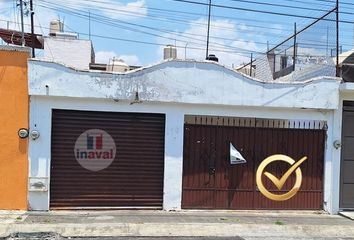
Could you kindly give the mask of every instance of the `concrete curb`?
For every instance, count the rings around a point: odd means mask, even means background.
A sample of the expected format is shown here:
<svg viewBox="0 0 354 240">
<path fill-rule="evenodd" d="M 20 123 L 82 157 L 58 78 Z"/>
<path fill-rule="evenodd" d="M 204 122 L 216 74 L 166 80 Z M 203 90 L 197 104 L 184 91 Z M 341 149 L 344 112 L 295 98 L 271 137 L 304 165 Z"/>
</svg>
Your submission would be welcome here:
<svg viewBox="0 0 354 240">
<path fill-rule="evenodd" d="M 354 220 L 354 212 L 350 211 L 352 212 L 339 212 L 339 215 L 349 219 L 352 220 Z"/>
<path fill-rule="evenodd" d="M 0 237 L 6 237 L 19 232 L 24 233 L 53 232 L 65 237 L 107 237 L 130 236 L 143 237 L 147 236 L 154 237 L 162 237 L 173 236 L 178 237 L 182 236 L 189 237 L 205 237 L 209 236 L 232 237 L 236 236 L 247 237 L 282 237 L 287 238 L 291 237 L 304 238 L 318 238 L 322 237 L 331 238 L 352 238 L 354 235 L 354 230 L 353 226 L 303 225 L 285 225 L 255 224 L 209 223 L 204 224 L 176 223 L 118 223 L 110 224 L 106 223 L 92 224 L 31 224 L 18 223 L 0 226 Z"/>
</svg>

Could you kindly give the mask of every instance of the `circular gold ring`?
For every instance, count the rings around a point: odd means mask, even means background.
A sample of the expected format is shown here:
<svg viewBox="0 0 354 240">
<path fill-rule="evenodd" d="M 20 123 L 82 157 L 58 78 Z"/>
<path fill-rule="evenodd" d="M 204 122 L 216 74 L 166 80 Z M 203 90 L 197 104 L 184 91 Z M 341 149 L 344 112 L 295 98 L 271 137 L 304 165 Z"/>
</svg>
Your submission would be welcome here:
<svg viewBox="0 0 354 240">
<path fill-rule="evenodd" d="M 296 195 L 300 188 L 302 183 L 302 173 L 300 168 L 297 168 L 295 172 L 296 174 L 296 179 L 295 183 L 293 187 L 290 191 L 286 193 L 281 195 L 277 195 L 270 192 L 265 188 L 263 183 L 262 181 L 262 177 L 265 167 L 269 165 L 271 163 L 277 161 L 281 161 L 291 164 L 289 165 L 293 165 L 295 162 L 293 159 L 288 156 L 279 154 L 278 155 L 274 155 L 267 158 L 261 163 L 257 170 L 256 177 L 256 181 L 258 188 L 263 195 L 268 198 L 275 201 L 284 201 L 289 199 Z"/>
</svg>

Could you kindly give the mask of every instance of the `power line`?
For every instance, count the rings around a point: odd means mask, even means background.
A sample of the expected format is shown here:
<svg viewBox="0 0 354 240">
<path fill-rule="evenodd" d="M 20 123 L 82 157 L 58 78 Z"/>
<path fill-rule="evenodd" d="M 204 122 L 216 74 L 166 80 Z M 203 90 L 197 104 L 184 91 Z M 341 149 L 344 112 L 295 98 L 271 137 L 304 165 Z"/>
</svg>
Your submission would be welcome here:
<svg viewBox="0 0 354 240">
<path fill-rule="evenodd" d="M 239 51 L 243 51 L 259 53 L 261 54 L 262 53 L 246 49 L 234 48 L 237 49 Z M 110 19 L 110 22 L 102 22 L 102 20 L 96 22 L 106 23 L 105 24 L 111 25 L 112 23 L 112 19 Z M 223 44 L 216 44 L 223 47 L 226 48 L 224 47 L 228 47 Z M 179 34 L 168 32 L 169 33 L 181 36 L 181 34 Z M 87 16 L 82 14 L 79 15 L 84 16 L 87 18 Z M 312 44 L 303 44 L 306 45 L 310 46 Z M 318 49 L 320 45 L 318 44 L 317 43 L 317 47 Z M 196 39 L 197 41 L 201 41 L 200 39 Z M 161 29 L 156 29 L 152 28 L 155 30 L 159 30 Z M 251 41 L 249 41 L 249 43 L 254 43 Z M 140 27 L 142 27 L 141 25 L 137 25 Z M 59 9 L 55 9 L 53 10 L 57 10 Z M 182 37 L 186 37 L 184 36 L 182 35 Z M 167 38 L 170 39 L 171 41 L 171 38 Z M 185 43 L 186 41 L 183 40 Z M 146 27 L 146 26 L 142 26 L 144 27 Z M 189 42 L 190 42 L 192 41 L 187 41 Z M 323 46 L 324 46 L 326 45 L 321 45 Z M 77 14 L 79 13 L 74 13 Z M 120 27 L 122 26 L 117 26 Z M 178 40 L 181 41 L 182 41 L 182 40 Z M 130 30 L 132 30 L 131 28 Z M 134 28 L 133 30 L 135 30 Z"/>
<path fill-rule="evenodd" d="M 245 24 L 248 27 L 252 27 L 265 29 L 269 30 L 270 29 L 286 31 L 292 32 L 286 29 L 281 28 L 260 26 L 257 25 Z M 163 9 L 153 8 L 151 9 L 158 9 L 159 11 L 174 12 L 178 13 L 189 14 L 194 16 L 196 15 L 195 13 L 179 11 Z M 256 21 L 258 20 L 239 18 L 230 18 L 225 16 L 221 16 L 213 15 L 213 17 L 222 17 L 228 19 L 236 19 L 250 21 Z M 196 22 L 188 22 L 189 24 L 198 25 L 203 25 L 207 25 L 202 23 Z M 265 32 L 262 32 L 258 31 L 257 33 L 262 33 L 262 35 L 267 35 L 271 33 L 269 31 Z M 126 11 L 120 10 L 115 9 L 114 12 L 123 12 L 125 13 L 130 11 Z M 112 11 L 112 8 L 99 7 L 101 8 L 99 9 L 110 10 Z M 186 21 L 183 21 L 175 19 L 174 20 L 173 22 L 178 21 L 176 22 L 186 23 Z M 228 29 L 232 31 L 234 31 L 234 29 L 230 29 L 225 27 L 218 27 L 221 29 Z M 41 1 L 49 4 L 53 4 L 51 3 L 43 0 L 39 0 Z M 271 22 L 269 21 L 258 21 L 263 23 L 266 22 Z M 248 31 L 243 29 L 239 29 L 239 31 Z M 161 19 L 164 21 L 170 21 L 166 19 Z M 287 35 L 283 35 L 280 37 L 287 37 Z M 101 2 L 97 0 L 93 2 Z M 146 17 L 153 17 L 148 15 L 147 15 Z M 279 24 L 279 21 L 274 23 Z M 205 15 L 201 14 L 199 15 L 203 16 Z M 57 4 L 54 5 L 57 6 Z M 251 32 L 254 33 L 254 32 L 255 31 Z M 151 8 L 146 8 L 149 9 Z"/>
<path fill-rule="evenodd" d="M 86 35 L 88 34 L 84 34 L 82 35 Z M 137 29 L 132 29 L 135 30 Z M 248 51 L 250 50 L 245 50 Z M 111 18 L 111 20 L 112 20 L 112 19 Z M 102 20 L 101 19 L 101 21 L 102 21 Z M 111 23 L 112 23 L 112 22 L 111 21 Z M 224 45 L 224 47 L 225 47 L 225 46 Z"/>
<path fill-rule="evenodd" d="M 94 37 L 106 39 L 121 41 L 138 43 L 143 44 L 153 45 L 158 46 L 166 46 L 166 44 L 162 44 L 151 42 L 142 41 L 129 39 L 120 38 L 93 34 L 90 36 Z M 214 52 L 231 53 L 242 56 L 247 57 L 249 57 L 249 55 L 243 55 L 238 52 L 226 50 L 218 49 L 213 49 Z M 199 50 L 201 51 L 205 51 L 205 48 L 191 47 L 188 48 L 190 49 Z M 177 48 L 185 48 L 185 46 L 181 45 L 176 45 Z M 321 55 L 310 55 L 313 57 L 324 57 Z M 306 57 L 309 55 L 302 54 L 304 55 L 299 54 L 296 56 L 302 56 Z M 88 34 L 86 33 L 78 33 L 82 35 L 88 36 Z M 260 53 L 258 54 L 266 55 L 266 53 Z"/>
<path fill-rule="evenodd" d="M 299 3 L 313 6 L 316 5 L 316 6 L 329 7 L 333 8 L 334 6 L 334 4 L 330 4 L 330 5 L 322 3 L 314 3 L 309 1 L 293 0 L 282 0 L 282 1 L 294 3 Z"/>
<path fill-rule="evenodd" d="M 304 7 L 297 6 L 293 6 L 282 4 L 268 3 L 264 2 L 260 2 L 245 0 L 230 0 L 228 1 L 237 2 L 248 3 L 253 4 L 265 6 L 274 6 L 278 7 L 294 9 L 301 10 L 308 10 L 322 12 L 327 12 L 330 10 L 323 9 L 319 9 Z"/>
<path fill-rule="evenodd" d="M 307 10 L 321 12 L 327 12 L 331 10 L 332 9 L 320 9 L 312 8 L 297 6 L 293 6 L 282 4 L 269 3 L 252 1 L 246 0 L 230 0 L 228 1 L 237 2 L 249 3 L 253 4 L 265 6 L 274 6 L 278 7 L 294 9 L 299 10 Z M 343 14 L 350 15 L 354 15 L 352 12 L 349 12 L 341 11 L 338 13 Z M 333 5 L 332 8 L 334 7 Z"/>
<path fill-rule="evenodd" d="M 37 15 L 34 15 L 35 19 L 36 18 L 40 28 L 42 34 L 44 37 L 44 34 L 43 27 L 42 27 L 39 19 Z M 54 56 L 52 51 L 49 45 L 49 43 L 47 46 L 49 50 L 50 54 L 52 58 L 52 60 L 54 60 Z"/>
<path fill-rule="evenodd" d="M 130 25 L 147 28 L 153 30 L 157 31 L 161 31 L 165 33 L 172 34 L 185 38 L 188 38 L 188 42 L 191 43 L 190 39 L 192 39 L 203 42 L 201 39 L 193 38 L 194 37 L 189 37 L 183 36 L 186 34 L 180 34 L 175 32 L 167 31 L 163 29 L 155 28 L 133 23 L 117 20 L 119 21 Z M 256 53 L 256 51 L 252 51 L 247 49 L 242 49 L 233 47 L 225 46 L 225 44 L 222 44 L 214 43 L 214 45 L 231 48 L 243 51 L 252 52 Z M 236 42 L 240 42 L 253 43 L 257 44 L 258 43 L 253 41 L 240 41 L 232 39 L 220 38 L 217 39 L 222 39 L 231 41 Z M 109 20 L 109 22 L 105 21 L 104 24 L 108 23 L 108 25 L 112 26 L 113 22 L 112 24 L 113 19 L 103 17 L 97 14 L 93 14 L 102 18 L 110 19 Z M 78 14 L 86 18 L 88 17 L 87 15 L 78 13 L 77 12 L 69 11 L 76 14 Z M 314 44 L 311 44 L 303 43 L 303 45 L 310 46 L 314 46 Z M 323 46 L 323 50 L 325 45 L 326 44 L 321 45 L 317 43 L 317 46 Z M 267 45 L 267 43 L 261 42 L 263 43 L 258 42 L 259 43 L 265 45 Z M 197 36 L 194 34 L 189 34 L 189 35 L 193 36 Z M 100 21 L 96 21 L 101 23 L 103 23 L 102 22 L 101 18 Z M 196 35 L 199 36 L 204 37 L 204 35 Z M 185 40 L 180 40 L 178 41 L 182 41 L 186 42 Z M 56 7 L 55 10 L 59 10 Z M 120 25 L 116 27 L 121 27 L 121 25 Z M 42 7 L 46 7 L 48 6 L 44 6 Z"/>
<path fill-rule="evenodd" d="M 254 41 L 250 41 L 234 39 L 221 37 L 214 36 L 210 36 L 211 39 L 216 39 L 225 40 L 233 42 L 247 43 L 250 44 L 257 44 L 266 46 L 269 45 L 273 46 L 277 45 L 274 43 L 264 42 Z M 299 44 L 306 46 L 311 46 L 319 48 L 319 47 L 323 47 L 323 49 L 324 49 L 326 45 L 324 44 L 315 44 L 311 43 L 299 42 Z M 196 34 L 186 33 L 182 33 L 179 35 L 196 36 L 205 37 L 205 35 Z M 0 22 L 12 23 L 16 23 L 16 22 L 3 19 L 0 19 Z M 80 34 L 77 31 L 71 28 L 67 25 L 66 26 L 68 29 L 74 33 Z M 50 28 L 37 25 L 34 25 L 34 27 L 38 27 L 49 30 Z M 177 34 L 179 33 L 173 32 L 169 32 L 172 34 Z M 30 26 L 30 24 L 25 24 L 26 26 Z M 350 45 L 345 45 L 344 43 L 344 46 L 352 46 Z M 197 39 L 200 40 L 202 39 Z"/>
<path fill-rule="evenodd" d="M 103 23 L 103 24 L 115 27 L 121 28 L 135 32 L 138 32 L 158 37 L 163 38 L 174 41 L 177 40 L 176 38 L 167 37 L 152 33 L 139 30 L 135 28 L 126 27 L 113 22 L 111 18 L 110 21 L 109 21 L 102 19 L 91 17 L 92 20 L 96 22 Z M 204 44 L 204 41 L 200 39 L 193 38 L 181 35 L 174 32 L 167 32 L 165 33 L 171 34 L 178 35 L 188 39 L 188 41 L 178 39 L 180 42 L 196 44 L 196 45 L 200 45 L 200 43 L 198 43 L 190 41 L 190 39 L 192 39 L 203 42 Z M 230 46 L 225 45 L 223 44 L 213 43 L 213 46 L 217 45 L 223 47 L 232 49 L 236 49 L 236 50 L 245 52 L 262 53 L 260 52 L 254 51 L 246 49 Z M 64 10 L 64 12 L 71 15 L 75 15 L 81 18 L 87 19 L 87 15 L 78 13 L 70 10 Z M 147 28 L 154 30 L 158 30 L 156 28 L 146 27 L 146 26 L 130 23 L 128 24 Z M 51 9 L 55 8 L 51 8 L 46 6 L 38 5 L 39 6 Z M 56 10 L 61 11 L 58 7 L 54 9 Z M 95 14 L 90 14 L 93 15 L 97 15 Z"/>
<path fill-rule="evenodd" d="M 225 5 L 216 4 L 212 4 L 212 8 L 213 7 L 228 9 L 237 10 L 250 12 L 254 12 L 258 13 L 274 15 L 290 17 L 298 18 L 309 19 L 315 20 L 319 18 L 315 17 L 308 16 L 286 13 L 277 12 L 261 10 L 245 8 L 231 6 Z M 203 5 L 204 6 L 208 4 L 204 3 L 187 0 L 171 0 L 173 1 L 191 4 L 199 5 Z M 342 20 L 340 20 L 341 23 L 353 24 L 353 22 Z M 327 21 L 334 21 L 336 20 L 328 19 L 324 19 Z"/>
<path fill-rule="evenodd" d="M 263 35 L 271 35 L 273 38 L 275 35 L 275 33 L 267 30 L 280 30 L 284 31 L 293 32 L 287 29 L 279 28 L 268 27 L 255 25 L 243 24 L 247 27 L 253 27 L 265 29 L 268 31 L 255 31 L 251 29 L 241 29 L 243 28 L 237 29 L 237 30 L 243 32 L 249 32 L 253 35 L 258 35 L 256 34 Z M 165 29 L 158 29 L 139 25 L 137 26 L 141 27 L 151 29 L 158 31 L 166 32 L 167 30 L 170 34 L 170 31 Z M 190 24 L 194 24 L 202 26 L 206 26 L 207 25 L 202 23 L 188 22 L 184 22 Z M 233 28 L 220 27 L 220 29 L 230 30 L 232 32 L 236 31 L 235 30 L 234 28 Z M 285 38 L 289 36 L 287 35 L 282 35 L 278 33 L 277 32 L 277 37 L 279 37 Z M 129 22 L 124 22 L 124 24 L 135 25 L 137 25 Z M 352 40 L 351 34 L 349 33 L 342 33 L 343 36 L 347 34 L 350 34 L 350 40 Z M 80 10 L 68 7 L 66 8 L 68 8 L 80 11 Z M 40 1 L 45 2 L 51 4 L 50 2 L 47 2 L 43 0 Z M 317 27 L 321 29 L 321 26 Z M 322 29 L 327 29 L 327 27 L 326 27 Z M 41 5 L 45 8 L 46 6 Z M 56 9 L 51 8 L 55 11 Z M 212 26 L 212 28 L 216 28 L 214 27 Z M 113 22 L 113 19 L 109 19 L 112 20 Z M 57 7 L 57 5 L 54 6 Z M 307 34 L 310 35 L 312 34 Z"/>
<path fill-rule="evenodd" d="M 179 22 L 185 23 L 187 21 L 180 21 L 180 19 L 171 18 L 171 13 L 177 13 L 188 15 L 195 17 L 196 15 L 204 17 L 205 15 L 206 14 L 201 14 L 194 12 L 190 12 L 182 11 L 167 9 L 156 8 L 148 7 L 150 8 L 144 7 L 138 7 L 141 8 L 148 9 L 149 11 L 154 10 L 152 11 L 166 12 L 166 14 L 168 14 L 169 19 L 173 19 L 174 21 Z M 101 6 L 94 8 L 96 9 L 113 12 L 119 12 L 120 14 L 132 16 L 137 16 L 153 18 L 157 18 L 164 21 L 167 19 L 156 16 L 147 14 L 148 15 L 142 15 L 135 12 L 124 10 L 112 9 L 112 7 L 106 7 Z M 211 16 L 218 18 L 231 19 L 247 21 L 266 23 L 271 23 L 278 24 L 282 21 L 270 21 L 253 19 L 241 18 L 237 18 L 228 16 L 216 15 L 215 14 Z M 39 0 L 40 2 L 44 2 L 48 4 L 51 4 L 57 6 L 59 5 L 56 3 L 54 4 L 48 1 L 43 0 Z M 268 26 L 267 29 L 276 29 L 286 31 L 286 29 L 271 27 Z M 246 24 L 247 26 L 265 28 L 264 26 L 261 26 Z M 64 6 L 73 6 L 69 4 L 71 3 L 64 3 L 66 4 L 61 3 L 60 5 Z M 284 22 L 283 25 L 293 25 L 286 22 Z M 94 2 L 101 3 L 101 2 L 96 0 L 97 1 L 88 1 L 90 2 Z M 193 19 L 188 19 L 189 22 Z M 176 14 L 172 15 L 176 16 Z"/>
<path fill-rule="evenodd" d="M 121 22 L 121 23 L 139 27 L 148 28 L 146 29 L 158 31 L 171 34 L 180 35 L 184 36 L 182 35 L 198 36 L 205 37 L 205 35 L 191 34 L 185 33 L 181 34 L 165 29 L 151 27 L 139 24 L 135 24 L 133 23 L 120 20 L 116 20 L 109 18 L 96 14 L 92 14 L 93 16 L 97 16 L 97 17 L 93 19 L 99 19 L 101 23 L 104 21 L 110 25 L 114 24 L 117 25 L 113 22 L 117 21 Z M 82 17 L 88 18 L 86 17 L 89 17 L 85 14 L 78 13 L 74 11 L 69 10 L 65 10 L 65 13 L 67 13 L 67 11 L 70 11 L 70 14 L 73 13 Z M 226 40 L 235 41 L 235 39 L 224 38 L 218 37 L 211 37 L 217 39 L 222 39 Z M 46 6 L 41 5 L 39 6 L 55 10 L 61 10 L 56 7 L 57 8 L 53 8 Z M 242 42 L 247 42 L 245 41 L 239 41 Z"/>
<path fill-rule="evenodd" d="M 165 11 L 171 15 L 170 13 L 172 12 L 177 13 L 183 13 L 188 14 L 192 16 L 198 15 L 199 16 L 206 16 L 203 14 L 198 14 L 190 12 L 176 11 L 174 10 L 160 9 L 161 11 Z M 268 27 L 256 25 L 245 24 L 245 26 L 259 28 L 271 29 L 276 30 L 283 30 L 285 29 L 273 27 Z M 114 10 L 110 8 L 100 7 L 100 9 L 107 10 L 109 10 L 113 12 L 128 12 L 130 11 L 118 10 Z M 212 16 L 214 17 L 218 17 L 228 19 L 243 20 L 245 19 L 239 18 L 230 18 L 226 16 L 214 15 Z M 43 0 L 38 0 L 41 2 L 43 2 L 49 4 L 56 7 L 59 4 L 53 4 L 47 1 Z M 223 27 L 218 27 L 216 28 L 224 29 L 228 29 L 234 31 L 234 29 Z M 178 23 L 179 22 L 185 23 L 189 23 L 191 22 L 185 21 L 181 21 L 178 19 Z M 196 23 L 192 23 L 190 24 L 201 25 L 205 25 L 206 27 L 206 24 Z M 71 6 L 73 5 L 67 4 L 61 4 L 61 6 Z M 250 19 L 247 20 L 250 21 L 254 21 L 256 20 Z M 263 23 L 268 21 L 258 21 Z M 177 19 L 173 18 L 168 18 L 170 19 L 177 20 Z M 270 23 L 279 23 L 277 22 L 271 22 L 270 20 Z M 73 8 L 76 10 L 81 10 L 79 9 Z M 150 17 L 150 15 L 146 15 L 149 17 Z M 46 6 L 41 5 L 44 7 Z M 161 18 L 159 18 L 160 20 L 161 20 Z M 166 20 L 164 19 L 162 19 L 162 20 Z M 190 18 L 189 21 L 191 20 Z"/>
<path fill-rule="evenodd" d="M 329 0 L 312 0 L 318 2 L 322 2 L 331 3 L 335 5 L 337 3 Z M 341 2 L 340 3 L 341 5 L 345 5 L 354 6 L 354 4 L 353 3 Z"/>
<path fill-rule="evenodd" d="M 135 43 L 147 45 L 162 46 L 166 46 L 166 44 L 158 43 L 154 42 L 142 41 L 133 39 L 121 38 L 114 37 L 101 35 L 97 34 L 91 34 L 91 37 L 93 37 L 110 40 L 121 41 L 131 43 Z M 213 49 L 214 52 L 226 53 L 230 53 L 248 58 L 250 54 L 245 55 L 241 53 L 234 51 L 225 50 L 221 49 Z M 193 47 L 189 47 L 189 49 L 196 50 L 205 51 L 205 49 L 203 48 Z M 42 31 L 42 35 L 44 35 L 44 33 L 42 29 L 51 29 L 48 27 L 44 27 L 40 25 L 36 27 L 40 27 L 41 31 Z M 80 35 L 87 36 L 89 35 L 86 33 L 78 32 L 74 32 Z M 180 45 L 175 46 L 178 48 L 183 48 L 186 46 Z M 261 55 L 265 55 L 265 53 L 258 53 Z M 40 24 L 40 22 L 38 18 L 37 19 L 38 23 Z M 8 20 L 0 20 L 1 21 L 5 22 Z M 308 56 L 306 55 L 297 55 L 300 56 Z M 52 57 L 53 59 L 53 54 L 51 53 Z M 24 24 L 27 25 L 31 25 L 29 24 Z M 321 56 L 316 56 L 319 57 L 323 57 Z M 50 53 L 51 49 L 49 49 Z"/>
<path fill-rule="evenodd" d="M 335 2 L 327 1 L 324 2 L 329 3 L 333 3 L 331 4 L 315 3 L 310 3 L 309 1 L 293 0 L 281 0 L 284 1 L 293 3 L 295 2 L 313 6 L 314 5 L 322 6 L 331 8 L 335 7 Z M 285 7 L 295 7 L 295 6 L 286 5 L 282 4 L 273 4 L 271 3 L 257 2 L 264 5 L 281 6 L 281 5 Z M 83 0 L 89 2 L 99 3 L 103 5 L 108 5 L 109 3 L 105 1 L 93 0 Z M 233 1 L 242 2 L 247 2 L 251 3 L 252 1 L 248 0 L 249 1 L 243 0 L 235 0 Z M 140 6 L 137 8 L 147 9 L 149 10 L 154 8 Z M 317 10 L 328 11 L 325 9 L 318 9 L 312 8 L 308 10 Z M 296 7 L 297 8 L 299 9 L 303 7 Z M 254 4 L 256 2 L 254 1 L 253 1 Z M 232 1 L 234 0 L 230 0 L 228 1 Z M 313 0 L 315 1 L 317 0 Z"/>
<path fill-rule="evenodd" d="M 269 32 L 268 30 L 274 30 L 289 31 L 289 33 L 293 31 L 291 31 L 283 28 L 269 27 L 268 25 L 268 27 L 256 25 L 244 24 L 243 22 L 242 26 L 260 28 L 265 29 L 268 31 L 264 32 L 259 31 L 255 32 L 254 30 L 242 29 L 242 28 L 237 30 L 243 32 L 251 32 L 252 34 L 256 34 L 261 33 L 261 35 L 270 35 L 274 36 L 274 32 Z M 186 23 L 195 25 L 206 26 L 206 24 L 193 22 L 189 22 L 183 21 L 183 23 Z M 232 31 L 233 33 L 235 30 L 234 28 L 220 27 L 211 27 L 214 28 L 223 29 Z M 286 37 L 289 35 L 284 35 L 276 34 L 280 37 Z M 68 8 L 80 11 L 80 10 L 74 8 L 66 7 Z M 52 3 L 48 2 L 42 0 L 42 2 L 46 2 L 46 3 L 50 4 Z M 45 6 L 41 5 L 44 7 L 47 7 Z M 193 13 L 189 13 L 187 14 L 191 14 Z M 130 24 L 128 23 L 126 22 L 126 24 Z M 54 6 L 57 7 L 57 5 Z M 326 29 L 328 28 L 323 28 Z"/>
</svg>

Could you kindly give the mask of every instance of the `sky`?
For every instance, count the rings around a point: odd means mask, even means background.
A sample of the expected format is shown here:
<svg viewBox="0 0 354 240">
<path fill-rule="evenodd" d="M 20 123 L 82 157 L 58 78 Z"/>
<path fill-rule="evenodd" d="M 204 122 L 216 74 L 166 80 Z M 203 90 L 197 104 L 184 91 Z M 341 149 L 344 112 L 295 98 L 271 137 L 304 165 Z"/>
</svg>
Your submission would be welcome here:
<svg viewBox="0 0 354 240">
<path fill-rule="evenodd" d="M 35 7 L 35 31 L 39 34 L 47 35 L 50 21 L 57 19 L 64 21 L 65 31 L 78 33 L 81 39 L 92 39 L 96 55 L 96 62 L 106 63 L 114 57 L 122 59 L 131 65 L 148 65 L 162 61 L 164 45 L 171 44 L 177 46 L 178 58 L 200 60 L 205 59 L 206 49 L 208 8 L 207 4 L 210 0 L 190 0 L 186 2 L 167 0 L 70 0 L 63 1 L 45 0 L 33 0 Z M 236 66 L 250 61 L 251 53 L 255 59 L 294 33 L 294 22 L 299 30 L 316 20 L 310 18 L 318 18 L 335 7 L 334 0 L 212 0 L 212 4 L 211 13 L 210 45 L 209 52 L 216 55 L 222 64 L 229 66 Z M 299 36 L 300 41 L 308 43 L 302 49 L 305 54 L 310 52 L 320 54 L 326 49 L 326 53 L 334 48 L 335 36 L 335 22 L 329 21 L 321 21 Z M 343 0 L 340 5 L 341 19 L 348 22 L 340 24 L 340 41 L 343 51 L 353 48 L 353 38 L 354 25 L 349 22 L 354 22 L 354 15 L 349 13 L 354 12 L 354 4 L 347 0 Z M 16 0 L 0 0 L 0 27 L 20 30 L 20 11 Z M 304 16 L 309 18 L 300 18 L 262 13 L 256 11 L 265 11 Z M 329 14 L 328 19 L 335 20 L 335 14 Z M 25 15 L 25 23 L 30 24 L 29 17 Z M 249 8 L 254 11 L 244 11 Z M 28 24 L 25 29 L 29 31 Z M 195 2 L 200 4 L 187 3 Z M 222 8 L 226 6 L 231 8 Z"/>
</svg>

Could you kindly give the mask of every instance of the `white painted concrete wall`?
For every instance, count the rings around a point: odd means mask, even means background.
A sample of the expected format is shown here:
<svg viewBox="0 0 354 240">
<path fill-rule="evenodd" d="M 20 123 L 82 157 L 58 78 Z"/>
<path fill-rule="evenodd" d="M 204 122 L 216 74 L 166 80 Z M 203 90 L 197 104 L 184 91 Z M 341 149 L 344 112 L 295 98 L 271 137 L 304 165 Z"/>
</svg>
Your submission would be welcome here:
<svg viewBox="0 0 354 240">
<path fill-rule="evenodd" d="M 153 102 L 165 102 L 199 104 L 231 105 L 236 106 L 254 106 L 296 108 L 337 109 L 339 97 L 339 82 L 334 79 L 317 78 L 306 83 L 288 84 L 263 83 L 247 77 L 241 74 L 216 64 L 210 63 L 175 61 L 171 61 L 156 65 L 146 69 L 124 74 L 114 74 L 85 72 L 79 72 L 54 63 L 42 62 L 30 60 L 29 65 L 29 95 L 56 96 L 111 99 L 124 100 L 133 100 L 138 90 L 141 100 Z"/>
<path fill-rule="evenodd" d="M 89 64 L 91 63 L 92 57 L 93 49 L 91 41 L 87 40 L 74 39 L 59 37 L 45 37 L 44 40 L 44 58 L 47 60 L 59 62 L 78 69 L 87 70 L 89 69 Z"/>
<path fill-rule="evenodd" d="M 325 158 L 325 177 L 324 194 L 325 210 L 335 214 L 338 210 L 337 197 L 333 194 L 338 186 L 338 160 L 332 144 L 338 135 L 338 127 L 334 115 L 339 103 L 339 82 L 334 79 L 319 79 L 303 84 L 266 84 L 255 81 L 235 72 L 212 63 L 182 62 L 175 61 L 163 63 L 143 70 L 126 74 L 82 73 L 56 64 L 36 61 L 29 61 L 29 91 L 31 96 L 30 109 L 30 130 L 37 129 L 41 135 L 37 141 L 30 140 L 29 146 L 30 166 L 29 178 L 46 177 L 50 179 L 51 145 L 51 119 L 52 109 L 62 109 L 119 112 L 162 113 L 166 115 L 165 148 L 164 210 L 177 210 L 181 209 L 184 118 L 185 115 L 201 115 L 301 120 L 314 120 L 327 121 L 329 127 Z M 50 188 L 48 192 L 29 192 L 29 204 L 32 210 L 49 210 Z M 130 105 L 138 88 L 143 103 Z"/>
<path fill-rule="evenodd" d="M 253 108 L 222 106 L 217 107 L 210 105 L 203 106 L 199 105 L 166 104 L 146 103 L 132 105 L 128 102 L 121 102 L 117 103 L 112 100 L 91 99 L 77 98 L 66 98 L 35 96 L 31 96 L 30 128 L 38 130 L 41 134 L 40 138 L 36 141 L 30 140 L 30 178 L 35 177 L 46 177 L 50 178 L 51 140 L 51 115 L 52 109 L 86 110 L 95 111 L 126 112 L 157 113 L 166 113 L 165 151 L 164 210 L 177 210 L 181 209 L 183 151 L 184 115 L 199 115 L 266 118 L 287 119 L 301 120 L 308 119 L 316 120 L 328 121 L 329 127 L 333 122 L 333 111 L 327 111 L 292 109 L 271 109 L 259 107 Z M 332 191 L 335 187 L 332 180 L 332 146 L 328 145 L 326 148 L 325 170 L 326 174 L 325 183 L 325 200 L 326 204 L 325 209 L 330 212 L 334 213 L 332 203 L 333 196 Z M 29 204 L 32 210 L 48 210 L 50 189 L 49 192 L 29 192 Z M 333 143 L 333 136 L 329 134 L 328 141 Z M 332 131 L 331 126 L 328 131 Z"/>
</svg>

